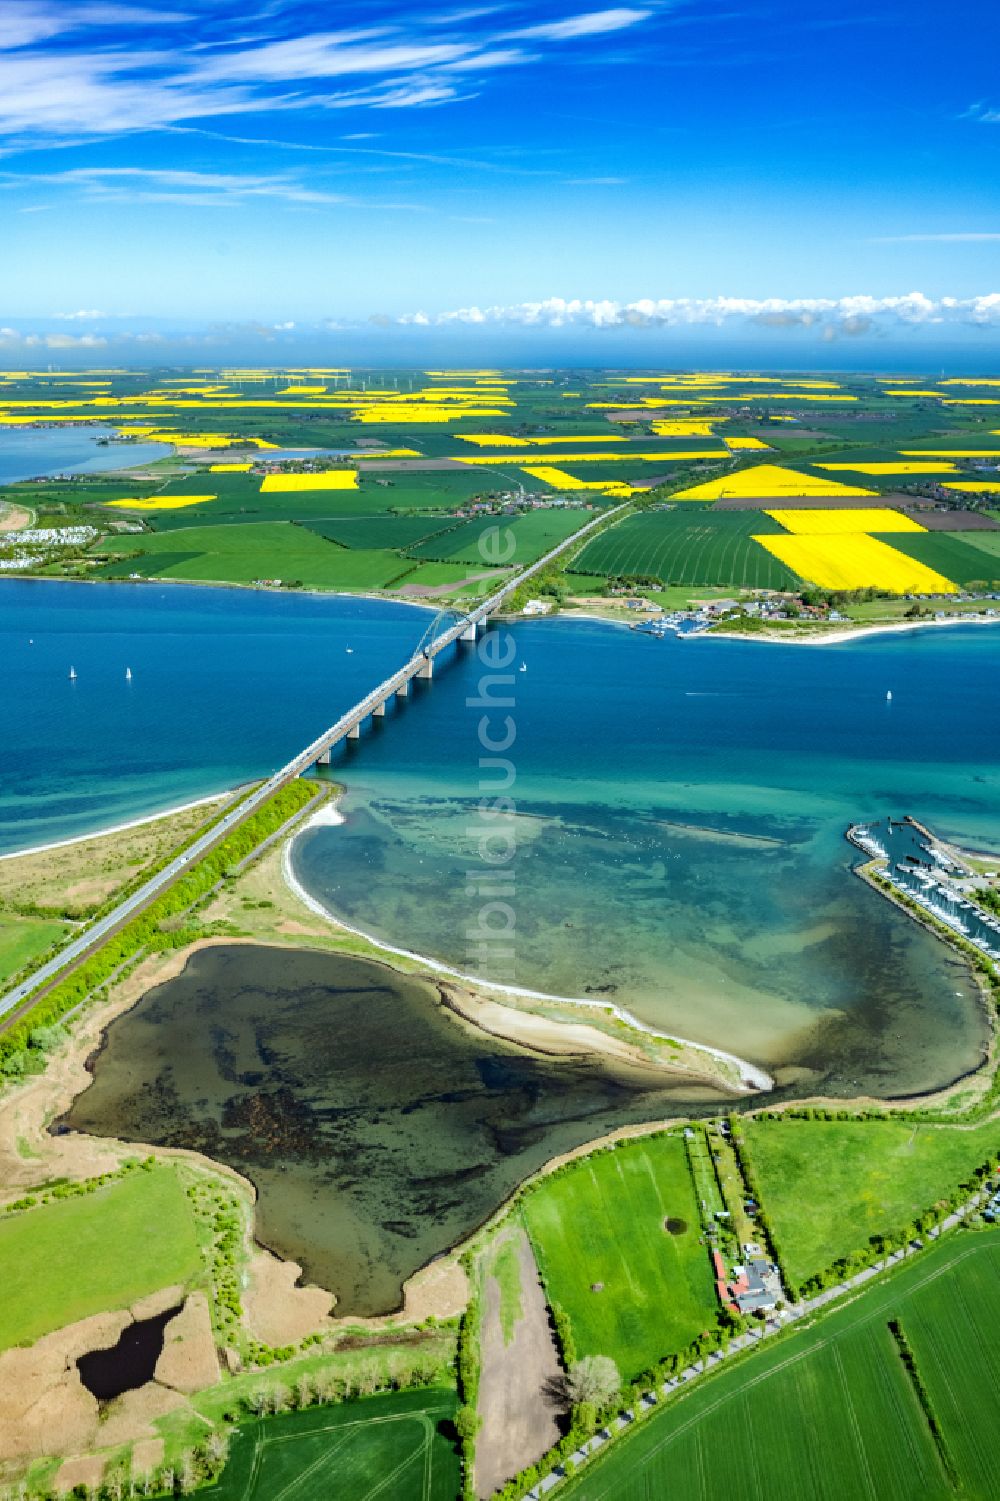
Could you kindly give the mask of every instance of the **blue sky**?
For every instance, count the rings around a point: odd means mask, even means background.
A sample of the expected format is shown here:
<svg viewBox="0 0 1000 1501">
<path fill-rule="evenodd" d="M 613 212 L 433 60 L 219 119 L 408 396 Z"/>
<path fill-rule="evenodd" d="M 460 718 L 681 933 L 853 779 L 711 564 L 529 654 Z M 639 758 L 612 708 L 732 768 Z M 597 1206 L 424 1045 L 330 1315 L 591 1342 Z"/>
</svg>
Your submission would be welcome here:
<svg viewBox="0 0 1000 1501">
<path fill-rule="evenodd" d="M 281 0 L 165 0 L 162 6 L 43 0 L 0 0 L 1 361 L 9 365 L 31 349 L 134 351 L 134 360 L 230 347 L 282 359 L 340 342 L 352 357 L 424 359 L 453 347 L 480 358 L 662 359 L 759 347 L 770 362 L 886 362 L 957 357 L 995 363 L 1000 320 L 1000 82 L 997 75 L 998 9 L 982 0 L 956 0 L 944 13 L 908 0 L 846 0 L 836 9 L 808 0 L 649 0 L 605 8 L 574 3 L 285 3 Z"/>
</svg>

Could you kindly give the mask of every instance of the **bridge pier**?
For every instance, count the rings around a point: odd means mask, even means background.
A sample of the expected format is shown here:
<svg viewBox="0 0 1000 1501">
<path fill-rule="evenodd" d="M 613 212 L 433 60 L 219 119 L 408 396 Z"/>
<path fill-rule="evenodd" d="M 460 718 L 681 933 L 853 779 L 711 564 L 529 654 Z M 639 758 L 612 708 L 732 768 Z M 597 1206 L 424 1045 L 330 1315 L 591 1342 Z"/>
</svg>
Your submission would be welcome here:
<svg viewBox="0 0 1000 1501">
<path fill-rule="evenodd" d="M 477 622 L 471 621 L 461 633 L 459 637 L 459 641 L 468 641 L 475 642 L 477 638 Z"/>
<path fill-rule="evenodd" d="M 361 727 L 359 722 L 350 728 L 347 733 L 347 738 L 350 740 L 359 740 L 361 733 Z"/>
<path fill-rule="evenodd" d="M 332 757 L 332 747 L 328 747 L 318 756 L 316 764 L 319 765 L 330 765 Z"/>
<path fill-rule="evenodd" d="M 416 676 L 422 679 L 428 680 L 433 677 L 433 659 L 428 657 L 423 660 L 421 665 L 417 671 Z"/>
<path fill-rule="evenodd" d="M 385 716 L 386 712 L 386 701 L 382 700 L 373 708 L 373 717 L 381 718 Z"/>
<path fill-rule="evenodd" d="M 399 686 L 396 691 L 398 697 L 404 698 L 408 696 L 409 692 L 409 679 L 405 679 Z"/>
</svg>

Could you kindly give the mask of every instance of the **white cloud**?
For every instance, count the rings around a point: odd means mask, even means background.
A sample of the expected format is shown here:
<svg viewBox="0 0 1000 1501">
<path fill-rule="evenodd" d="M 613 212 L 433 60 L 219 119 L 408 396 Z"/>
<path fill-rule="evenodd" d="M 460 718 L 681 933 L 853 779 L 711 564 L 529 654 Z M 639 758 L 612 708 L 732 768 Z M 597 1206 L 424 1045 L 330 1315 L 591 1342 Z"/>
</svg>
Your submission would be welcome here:
<svg viewBox="0 0 1000 1501">
<path fill-rule="evenodd" d="M 503 306 L 470 306 L 429 316 L 423 312 L 404 315 L 396 321 L 405 325 L 501 325 L 554 328 L 573 326 L 599 329 L 679 327 L 701 325 L 722 326 L 739 321 L 773 327 L 823 328 L 844 334 L 856 334 L 887 325 L 967 324 L 1000 327 L 1000 292 L 972 298 L 930 298 L 918 291 L 905 294 L 879 298 L 863 295 L 836 298 L 760 299 L 721 297 L 706 299 L 642 299 L 631 301 L 552 298 Z"/>
<path fill-rule="evenodd" d="M 81 132 L 108 133 L 130 131 L 186 119 L 246 110 L 250 97 L 244 89 L 196 88 L 174 80 L 130 77 L 156 60 L 153 56 L 130 53 L 10 52 L 0 55 L 0 133 L 40 132 L 78 136 Z M 281 107 L 281 100 L 273 100 L 269 107 Z"/>
<path fill-rule="evenodd" d="M 325 108 L 334 109 L 361 107 L 388 109 L 428 106 L 455 102 L 475 96 L 460 92 L 452 83 L 442 80 L 417 78 L 378 86 L 370 90 L 343 91 L 328 96 L 321 102 Z"/>
<path fill-rule="evenodd" d="M 379 40 L 380 32 L 363 31 L 307 35 L 212 57 L 192 69 L 192 77 L 200 81 L 285 82 L 369 73 L 398 73 L 424 69 L 453 62 L 472 53 L 475 49 L 469 43 L 414 43 Z"/>
<path fill-rule="evenodd" d="M 92 321 L 98 319 L 105 318 L 107 315 L 97 310 L 79 310 L 77 311 L 62 313 L 57 313 L 52 316 L 57 320 L 62 321 Z"/>
<path fill-rule="evenodd" d="M 514 39 L 527 39 L 568 40 L 610 33 L 630 27 L 649 18 L 652 14 L 651 10 L 620 7 L 572 16 L 560 21 L 543 23 L 506 33 L 506 37 Z"/>
<path fill-rule="evenodd" d="M 178 169 L 159 169 L 123 166 L 77 168 L 50 174 L 4 174 L 0 182 L 9 188 L 27 181 L 34 186 L 45 184 L 79 189 L 87 197 L 114 200 L 193 203 L 208 206 L 224 206 L 259 198 L 273 199 L 302 204 L 340 204 L 353 202 L 348 196 L 307 187 L 287 174 L 266 175 L 211 173 Z"/>
<path fill-rule="evenodd" d="M 102 135 L 169 127 L 184 121 L 260 111 L 354 108 L 403 109 L 454 103 L 476 95 L 458 90 L 456 78 L 544 62 L 552 50 L 543 44 L 600 37 L 635 26 L 653 16 L 652 8 L 615 7 L 582 13 L 504 33 L 480 27 L 463 32 L 461 26 L 504 6 L 430 17 L 387 19 L 377 26 L 287 35 L 296 10 L 272 3 L 257 20 L 260 36 L 204 40 L 197 30 L 208 6 L 194 16 L 140 5 L 77 3 L 73 0 L 0 0 L 0 134 L 20 134 L 35 147 L 40 137 Z M 184 48 L 176 46 L 176 31 L 157 32 L 188 21 Z M 538 44 L 528 52 L 510 42 L 526 37 Z M 334 80 L 344 80 L 342 91 L 328 92 Z"/>
<path fill-rule="evenodd" d="M 27 333 L 4 326 L 0 331 L 0 347 L 7 348 L 28 349 L 43 348 L 63 350 L 104 348 L 108 342 L 106 338 L 96 334 L 74 335 L 66 333 Z"/>
<path fill-rule="evenodd" d="M 189 15 L 120 4 L 86 4 L 82 5 L 45 3 L 41 0 L 0 0 L 0 49 L 15 49 L 34 45 L 65 33 L 75 32 L 90 27 L 117 27 L 140 24 L 175 24 L 192 20 Z"/>
</svg>

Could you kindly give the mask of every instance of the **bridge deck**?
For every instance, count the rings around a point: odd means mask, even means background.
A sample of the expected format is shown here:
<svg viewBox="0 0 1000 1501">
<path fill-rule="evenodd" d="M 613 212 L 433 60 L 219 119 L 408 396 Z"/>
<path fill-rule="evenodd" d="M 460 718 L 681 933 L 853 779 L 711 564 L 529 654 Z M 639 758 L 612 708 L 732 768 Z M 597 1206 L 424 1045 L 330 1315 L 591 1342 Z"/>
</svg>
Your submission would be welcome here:
<svg viewBox="0 0 1000 1501">
<path fill-rule="evenodd" d="M 96 948 L 127 919 L 141 911 L 187 869 L 250 816 L 276 791 L 313 765 L 414 676 L 469 628 L 493 615 L 516 589 L 605 520 L 627 508 L 626 502 L 599 515 L 507 582 L 469 613 L 408 660 L 397 672 L 379 684 L 312 742 L 266 780 L 263 784 L 108 914 L 91 925 L 30 976 L 0 997 L 0 1018 L 18 1007 L 28 996 Z"/>
</svg>

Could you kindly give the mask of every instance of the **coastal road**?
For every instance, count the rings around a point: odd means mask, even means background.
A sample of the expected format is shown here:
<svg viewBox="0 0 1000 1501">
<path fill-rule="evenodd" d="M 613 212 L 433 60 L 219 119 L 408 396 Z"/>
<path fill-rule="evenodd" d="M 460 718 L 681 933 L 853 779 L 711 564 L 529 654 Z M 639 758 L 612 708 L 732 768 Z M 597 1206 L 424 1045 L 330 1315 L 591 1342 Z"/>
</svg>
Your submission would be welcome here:
<svg viewBox="0 0 1000 1501">
<path fill-rule="evenodd" d="M 98 947 L 127 920 L 142 910 L 231 832 L 249 818 L 280 788 L 304 772 L 393 694 L 414 677 L 441 652 L 464 633 L 496 612 L 512 593 L 599 525 L 628 508 L 627 502 L 597 516 L 507 582 L 472 611 L 413 655 L 399 670 L 377 686 L 203 834 L 104 917 L 92 924 L 27 978 L 0 997 L 0 1019 L 22 1004 L 31 994 Z"/>
</svg>

